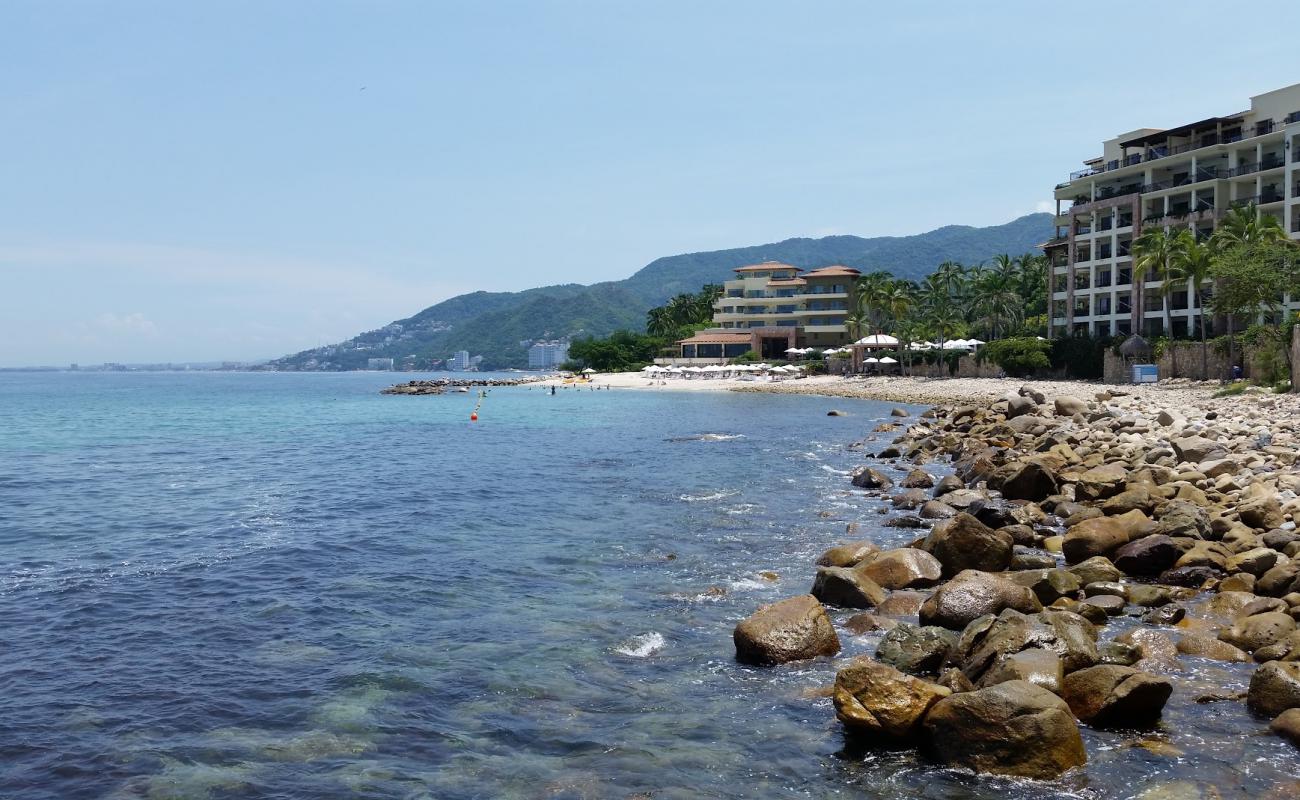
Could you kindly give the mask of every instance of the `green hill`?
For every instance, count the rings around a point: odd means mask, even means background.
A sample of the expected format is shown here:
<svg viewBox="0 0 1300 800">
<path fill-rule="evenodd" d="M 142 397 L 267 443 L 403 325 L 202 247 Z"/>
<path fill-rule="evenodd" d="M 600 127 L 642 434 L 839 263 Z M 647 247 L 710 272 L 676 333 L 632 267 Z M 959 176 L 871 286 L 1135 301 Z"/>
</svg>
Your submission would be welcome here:
<svg viewBox="0 0 1300 800">
<path fill-rule="evenodd" d="M 369 357 L 392 357 L 398 362 L 411 357 L 421 367 L 463 349 L 484 356 L 483 368 L 526 367 L 524 340 L 583 335 L 603 335 L 620 328 L 642 329 L 646 311 L 681 292 L 695 292 L 703 285 L 729 279 L 732 268 L 773 259 L 808 269 L 839 263 L 866 271 L 885 270 L 900 278 L 920 279 L 945 259 L 975 264 L 1003 252 L 1015 255 L 1031 251 L 1052 235 L 1051 216 L 1033 213 L 1003 225 L 987 227 L 948 226 L 914 236 L 865 238 L 853 236 L 834 236 L 816 239 L 798 238 L 757 246 L 671 256 L 655 260 L 625 280 L 590 285 L 564 284 L 511 292 L 476 292 L 451 298 L 377 330 L 366 332 L 345 342 L 294 354 L 270 363 L 276 369 L 338 370 L 363 369 Z"/>
</svg>

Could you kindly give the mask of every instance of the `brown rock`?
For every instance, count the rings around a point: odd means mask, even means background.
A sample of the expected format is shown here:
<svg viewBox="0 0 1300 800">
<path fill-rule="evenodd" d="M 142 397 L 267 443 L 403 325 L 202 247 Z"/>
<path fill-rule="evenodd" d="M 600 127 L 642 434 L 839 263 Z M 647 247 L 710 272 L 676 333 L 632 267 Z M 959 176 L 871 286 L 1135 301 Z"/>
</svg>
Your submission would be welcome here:
<svg viewBox="0 0 1300 800">
<path fill-rule="evenodd" d="M 885 589 L 899 589 L 932 586 L 941 578 L 942 567 L 939 561 L 929 553 L 915 548 L 899 548 L 881 553 L 868 563 L 859 567 L 857 571 Z"/>
<path fill-rule="evenodd" d="M 733 635 L 739 661 L 761 665 L 771 665 L 835 654 L 839 652 L 840 644 L 830 619 L 819 602 L 812 595 L 801 595 L 764 606 L 737 625 Z"/>
<path fill-rule="evenodd" d="M 1230 628 L 1219 633 L 1219 639 L 1248 652 L 1253 652 L 1261 648 L 1281 641 L 1297 629 L 1296 621 L 1287 614 L 1279 612 L 1267 612 L 1240 619 Z"/>
<path fill-rule="evenodd" d="M 847 543 L 830 548 L 821 555 L 816 562 L 817 566 L 836 567 L 852 567 L 880 552 L 880 547 L 870 541 L 862 540 Z"/>
<path fill-rule="evenodd" d="M 1079 719 L 1099 725 L 1120 724 L 1128 725 L 1149 722 L 1157 718 L 1172 692 L 1172 685 L 1168 680 L 1127 667 L 1116 665 L 1099 665 L 1068 674 L 1063 681 L 1062 697 Z"/>
<path fill-rule="evenodd" d="M 885 599 L 886 593 L 882 588 L 856 568 L 823 567 L 818 570 L 811 592 L 812 596 L 824 603 L 845 608 L 870 608 L 877 605 Z"/>
<path fill-rule="evenodd" d="M 1289 709 L 1300 708 L 1300 662 L 1290 662 L 1270 661 L 1257 668 L 1251 677 L 1247 697 L 1247 702 L 1250 708 L 1267 716 L 1276 716 Z"/>
<path fill-rule="evenodd" d="M 946 584 L 939 587 L 921 606 L 919 616 L 923 625 L 936 625 L 956 630 L 964 629 L 971 621 L 986 614 L 997 614 L 1008 607 L 1026 614 L 1043 610 L 1041 604 L 1031 590 L 991 573 L 967 570 L 960 573 Z"/>
<path fill-rule="evenodd" d="M 1075 485 L 1076 497 L 1081 500 L 1098 500 L 1108 498 L 1118 494 L 1122 491 L 1128 478 L 1128 470 L 1119 464 L 1111 463 L 1095 467 L 1080 474 Z"/>
<path fill-rule="evenodd" d="M 1271 722 L 1269 727 L 1270 731 L 1286 739 L 1296 746 L 1300 748 L 1300 708 L 1291 708 L 1281 713 Z"/>
<path fill-rule="evenodd" d="M 1049 691 L 1026 681 L 1014 680 L 974 691 L 951 695 L 932 706 L 923 723 L 931 748 L 940 763 L 970 769 L 982 773 L 994 773 L 1036 778 L 1054 778 L 1071 769 L 1086 763 L 1086 756 L 1078 727 L 1066 704 Z"/>
<path fill-rule="evenodd" d="M 891 740 L 907 740 L 919 733 L 926 714 L 936 703 L 951 693 L 944 687 L 905 674 L 889 666 L 864 658 L 858 658 L 837 673 L 833 698 L 837 718 L 848 728 Z"/>
<path fill-rule="evenodd" d="M 988 572 L 1004 570 L 1010 564 L 1013 553 L 1013 543 L 1010 536 L 993 530 L 966 513 L 960 513 L 950 519 L 942 521 L 936 524 L 925 541 L 925 548 L 941 563 L 944 577 L 950 577 L 964 570 L 979 570 Z"/>
</svg>

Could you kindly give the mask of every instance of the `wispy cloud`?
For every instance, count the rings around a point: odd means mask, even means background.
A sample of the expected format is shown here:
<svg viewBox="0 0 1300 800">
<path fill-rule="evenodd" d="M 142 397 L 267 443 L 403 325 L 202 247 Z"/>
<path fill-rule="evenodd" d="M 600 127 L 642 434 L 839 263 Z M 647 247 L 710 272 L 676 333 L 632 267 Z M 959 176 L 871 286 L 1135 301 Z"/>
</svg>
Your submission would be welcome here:
<svg viewBox="0 0 1300 800">
<path fill-rule="evenodd" d="M 105 332 L 134 335 L 152 336 L 157 333 L 157 326 L 140 312 L 120 315 L 112 313 L 103 313 L 87 325 Z"/>
</svg>

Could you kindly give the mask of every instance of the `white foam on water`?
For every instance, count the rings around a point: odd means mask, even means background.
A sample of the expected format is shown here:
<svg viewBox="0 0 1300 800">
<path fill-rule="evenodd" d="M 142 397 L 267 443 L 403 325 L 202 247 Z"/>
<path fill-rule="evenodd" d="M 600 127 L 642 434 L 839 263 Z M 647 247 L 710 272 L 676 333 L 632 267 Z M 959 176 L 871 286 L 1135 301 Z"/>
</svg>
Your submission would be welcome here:
<svg viewBox="0 0 1300 800">
<path fill-rule="evenodd" d="M 739 491 L 732 490 L 730 491 L 722 491 L 706 494 L 695 495 L 687 494 L 680 495 L 679 499 L 685 502 L 704 502 L 720 500 L 740 494 Z"/>
<path fill-rule="evenodd" d="M 666 640 L 660 633 L 652 631 L 634 636 L 614 648 L 614 652 L 630 657 L 645 658 L 661 651 L 666 645 Z"/>
</svg>

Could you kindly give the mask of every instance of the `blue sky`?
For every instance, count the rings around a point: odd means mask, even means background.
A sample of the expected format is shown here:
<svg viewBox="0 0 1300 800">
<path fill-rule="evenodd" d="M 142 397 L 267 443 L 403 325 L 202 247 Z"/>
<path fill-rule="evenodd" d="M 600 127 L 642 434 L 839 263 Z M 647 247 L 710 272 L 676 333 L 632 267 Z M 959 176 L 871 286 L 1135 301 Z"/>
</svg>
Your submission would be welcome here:
<svg viewBox="0 0 1300 800">
<path fill-rule="evenodd" d="M 994 225 L 1043 207 L 1053 187 L 1112 135 L 1145 125 L 1163 127 L 1246 108 L 1248 96 L 1300 81 L 1289 3 L 1256 2 L 1249 16 L 1252 43 L 1235 47 L 1222 2 L 1052 4 L 1040 2 L 547 2 L 77 2 L 9 0 L 0 6 L 0 365 L 265 358 L 345 338 L 465 291 L 619 279 L 660 255 L 762 243 L 794 236 L 909 234 L 948 224 Z"/>
</svg>

